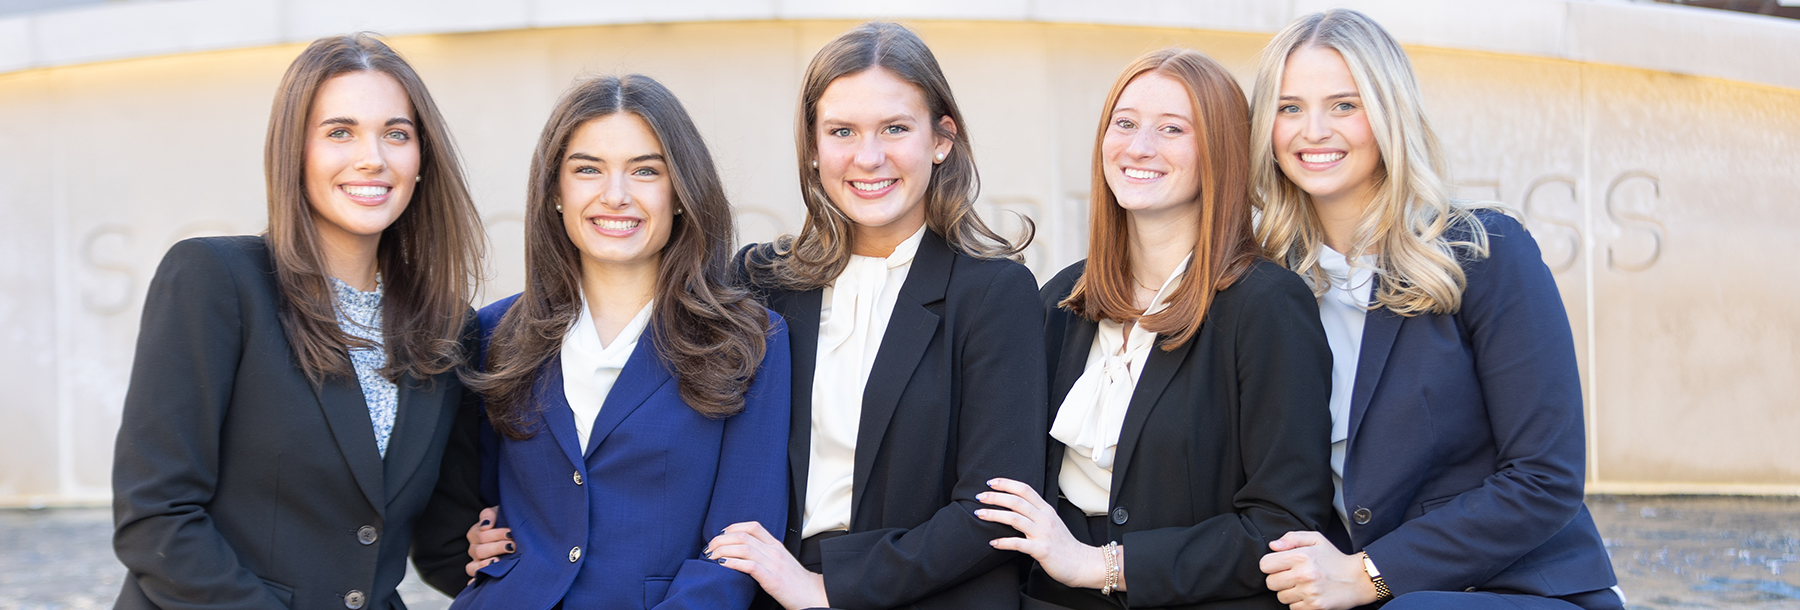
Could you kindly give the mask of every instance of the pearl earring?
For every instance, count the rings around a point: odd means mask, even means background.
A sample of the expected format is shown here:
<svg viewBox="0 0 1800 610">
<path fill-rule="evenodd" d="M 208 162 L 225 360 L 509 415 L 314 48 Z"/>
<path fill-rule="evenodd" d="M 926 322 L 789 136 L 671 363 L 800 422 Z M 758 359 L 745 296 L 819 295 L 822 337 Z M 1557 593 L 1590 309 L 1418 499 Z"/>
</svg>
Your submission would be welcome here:
<svg viewBox="0 0 1800 610">
<path fill-rule="evenodd" d="M 815 159 L 811 161 L 811 165 L 814 170 L 818 169 L 819 165 L 818 161 L 819 160 Z"/>
<path fill-rule="evenodd" d="M 939 152 L 935 156 L 935 162 L 940 163 L 944 161 L 946 157 L 946 153 Z"/>
<path fill-rule="evenodd" d="M 684 210 L 683 209 L 678 207 L 674 212 L 674 215 L 680 215 L 682 214 Z"/>
<path fill-rule="evenodd" d="M 422 175 L 415 175 L 415 182 L 417 183 L 422 181 Z"/>
<path fill-rule="evenodd" d="M 555 207 L 556 211 L 560 214 L 563 212 L 563 208 L 562 204 L 558 203 Z"/>
</svg>

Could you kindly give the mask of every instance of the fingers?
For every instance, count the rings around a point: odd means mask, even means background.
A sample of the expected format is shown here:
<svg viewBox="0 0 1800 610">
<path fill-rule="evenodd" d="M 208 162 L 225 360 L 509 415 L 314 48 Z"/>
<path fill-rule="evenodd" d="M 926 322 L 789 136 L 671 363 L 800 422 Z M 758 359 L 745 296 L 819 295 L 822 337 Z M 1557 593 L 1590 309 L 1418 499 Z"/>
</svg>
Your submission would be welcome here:
<svg viewBox="0 0 1800 610">
<path fill-rule="evenodd" d="M 1049 510 L 1049 506 L 1031 486 L 1014 480 L 1003 478 L 996 478 L 988 481 L 990 488 L 1024 499 L 1031 506 L 1043 510 Z"/>
<path fill-rule="evenodd" d="M 478 531 L 471 540 L 471 545 L 508 541 L 512 540 L 510 528 L 492 528 Z"/>
<path fill-rule="evenodd" d="M 773 536 L 758 522 L 748 521 L 733 524 L 725 528 L 721 533 L 741 533 L 749 535 L 766 544 L 781 546 L 781 541 Z"/>
<path fill-rule="evenodd" d="M 474 578 L 480 568 L 484 567 L 498 561 L 495 559 L 491 558 L 483 560 L 476 560 L 469 562 L 465 565 L 465 574 L 471 577 L 470 583 L 474 583 Z"/>
<path fill-rule="evenodd" d="M 1290 531 L 1279 539 L 1270 543 L 1271 550 L 1277 552 L 1286 551 L 1301 547 L 1316 546 L 1329 543 L 1322 534 L 1312 531 Z"/>
<path fill-rule="evenodd" d="M 996 506 L 1020 513 L 1036 513 L 1041 510 L 1038 506 L 1033 504 L 1027 499 L 1010 493 L 996 492 L 984 492 L 976 495 L 977 501 L 990 505 Z M 1037 515 L 1031 514 L 1034 521 Z"/>
<path fill-rule="evenodd" d="M 990 541 L 990 545 L 997 549 L 1019 552 L 1031 556 L 1035 559 L 1043 560 L 1048 547 L 1043 543 L 1025 538 L 1010 537 L 997 539 Z"/>
<path fill-rule="evenodd" d="M 498 507 L 483 508 L 479 513 L 477 521 L 469 530 L 466 537 L 472 545 L 481 543 L 486 541 L 480 539 L 481 533 L 488 530 L 492 529 L 497 521 Z"/>
<path fill-rule="evenodd" d="M 1018 513 L 1006 510 L 988 509 L 980 509 L 973 512 L 978 519 L 1010 526 L 1031 538 L 1039 535 L 1035 528 L 1030 528 L 1035 523 L 1028 518 Z M 1027 531 L 1029 527 L 1032 531 Z"/>
<path fill-rule="evenodd" d="M 478 562 L 498 557 L 516 550 L 514 542 L 505 540 L 496 542 L 471 546 L 469 552 L 470 557 Z"/>
<path fill-rule="evenodd" d="M 1264 574 L 1274 574 L 1292 569 L 1297 565 L 1306 561 L 1307 557 L 1303 553 L 1292 551 L 1284 551 L 1264 555 L 1259 561 L 1259 567 Z"/>
</svg>

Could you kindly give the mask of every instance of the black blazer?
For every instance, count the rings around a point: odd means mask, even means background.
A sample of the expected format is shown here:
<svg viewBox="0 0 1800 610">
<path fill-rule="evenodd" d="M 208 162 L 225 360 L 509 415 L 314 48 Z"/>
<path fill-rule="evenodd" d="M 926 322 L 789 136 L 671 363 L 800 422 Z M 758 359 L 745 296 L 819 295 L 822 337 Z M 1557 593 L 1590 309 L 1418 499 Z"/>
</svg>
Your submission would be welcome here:
<svg viewBox="0 0 1800 610">
<path fill-rule="evenodd" d="M 360 386 L 354 378 L 332 378 L 316 389 L 295 362 L 276 309 L 281 305 L 270 256 L 261 236 L 190 239 L 177 244 L 167 253 L 150 285 L 113 462 L 115 552 L 128 571 L 116 608 L 405 608 L 394 589 L 402 579 L 415 516 L 423 509 L 438 476 L 439 462 L 463 393 L 453 372 L 422 381 L 404 377 L 398 388 L 398 412 L 385 459 L 379 454 Z M 472 350 L 472 325 L 463 345 Z"/>
<path fill-rule="evenodd" d="M 1318 530 L 1332 517 L 1329 396 L 1332 359 L 1313 295 L 1297 275 L 1263 259 L 1234 284 L 1216 295 L 1203 325 L 1191 340 L 1169 351 L 1154 347 L 1134 390 L 1117 447 L 1107 527 L 1107 538 L 1124 546 L 1127 591 L 1105 599 L 1096 590 L 1067 588 L 1034 567 L 1027 590 L 1033 598 L 1072 608 L 1189 608 L 1285 608 L 1266 587 L 1259 563 L 1270 542 L 1293 530 Z M 1085 270 L 1085 260 L 1067 268 L 1043 287 L 1048 359 L 1052 381 L 1049 406 L 1051 420 L 1084 369 L 1098 323 L 1059 308 Z M 1065 445 L 1050 438 L 1046 457 L 1049 497 L 1056 497 Z M 1077 538 L 1087 539 L 1086 518 L 1064 499 L 1058 509 Z"/>
<path fill-rule="evenodd" d="M 1045 389 L 1041 310 L 1035 299 L 1035 279 L 1025 267 L 1012 261 L 975 259 L 952 251 L 940 236 L 927 230 L 902 287 L 865 390 L 855 456 L 851 533 L 821 542 L 825 586 L 834 608 L 1017 609 L 1027 558 L 990 547 L 989 540 L 1019 535 L 1012 528 L 979 520 L 972 513 L 983 505 L 973 499 L 992 477 L 1012 478 L 1041 488 Z M 789 456 L 791 491 L 786 544 L 798 554 L 811 437 L 812 391 L 823 290 L 792 291 L 776 288 L 745 271 L 745 258 L 763 262 L 776 255 L 766 243 L 739 252 L 740 279 L 787 321 L 793 350 Z"/>
</svg>

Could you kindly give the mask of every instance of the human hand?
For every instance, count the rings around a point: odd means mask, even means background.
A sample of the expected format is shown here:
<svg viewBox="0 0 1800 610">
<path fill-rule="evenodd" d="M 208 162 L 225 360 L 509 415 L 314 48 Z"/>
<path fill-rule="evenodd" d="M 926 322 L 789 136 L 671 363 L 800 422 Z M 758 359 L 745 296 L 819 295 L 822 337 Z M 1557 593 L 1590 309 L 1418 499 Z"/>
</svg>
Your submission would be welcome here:
<svg viewBox="0 0 1800 610">
<path fill-rule="evenodd" d="M 476 573 L 480 568 L 495 562 L 499 556 L 516 551 L 516 547 L 512 540 L 509 528 L 496 528 L 498 506 L 483 509 L 479 515 L 479 521 L 471 527 L 466 535 L 469 545 L 468 553 L 472 560 L 465 567 L 466 574 L 471 577 L 471 584 Z"/>
<path fill-rule="evenodd" d="M 829 606 L 822 575 L 809 572 L 790 554 L 780 540 L 775 538 L 758 522 L 751 521 L 732 524 L 709 542 L 704 555 L 723 566 L 751 576 L 773 598 L 788 610 L 825 607 Z"/>
<path fill-rule="evenodd" d="M 1294 531 L 1269 544 L 1273 552 L 1260 559 L 1260 568 L 1267 576 L 1266 583 L 1268 588 L 1278 593 L 1278 600 L 1294 610 L 1342 610 L 1373 603 L 1377 598 L 1374 586 L 1362 564 L 1361 554 L 1345 555 L 1316 531 Z"/>
<path fill-rule="evenodd" d="M 995 548 L 1017 551 L 1032 556 L 1052 578 L 1070 587 L 1100 589 L 1105 585 L 1106 575 L 1105 557 L 1101 548 L 1084 544 L 1075 539 L 1053 507 L 1030 486 L 1010 479 L 998 478 L 988 481 L 992 491 L 976 495 L 978 501 L 1008 510 L 978 509 L 974 516 L 983 520 L 1010 526 L 1019 531 L 1024 537 L 1000 538 L 990 542 Z M 1119 568 L 1119 582 L 1115 583 L 1115 590 L 1125 591 L 1123 572 L 1123 547 L 1115 550 Z"/>
</svg>

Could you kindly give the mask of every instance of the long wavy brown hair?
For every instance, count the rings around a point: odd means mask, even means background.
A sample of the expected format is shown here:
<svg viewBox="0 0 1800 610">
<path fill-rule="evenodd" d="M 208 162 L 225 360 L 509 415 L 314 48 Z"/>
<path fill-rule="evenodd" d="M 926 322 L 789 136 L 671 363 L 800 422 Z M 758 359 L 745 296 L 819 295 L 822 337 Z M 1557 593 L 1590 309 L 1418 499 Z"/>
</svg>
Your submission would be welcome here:
<svg viewBox="0 0 1800 610">
<path fill-rule="evenodd" d="M 494 329 L 484 372 L 469 374 L 465 381 L 486 399 L 488 417 L 497 430 L 516 440 L 532 436 L 540 419 L 531 392 L 541 370 L 559 350 L 581 307 L 580 252 L 568 236 L 559 211 L 559 174 L 571 135 L 586 122 L 623 112 L 643 118 L 662 145 L 672 179 L 676 209 L 681 209 L 663 251 L 654 292 L 655 308 L 647 331 L 660 358 L 677 378 L 680 396 L 694 410 L 713 419 L 727 417 L 743 410 L 744 396 L 764 355 L 770 326 L 766 311 L 744 292 L 729 285 L 734 225 L 729 202 L 707 146 L 685 109 L 671 91 L 650 77 L 634 74 L 621 77 L 605 76 L 579 82 L 561 97 L 545 126 L 532 157 L 526 203 L 526 287 Z"/>
<path fill-rule="evenodd" d="M 798 236 L 786 236 L 775 242 L 778 255 L 765 261 L 750 260 L 752 274 L 769 274 L 777 285 L 802 291 L 830 284 L 842 271 L 851 257 L 854 222 L 829 199 L 813 161 L 817 156 L 817 104 L 829 85 L 838 79 L 879 67 L 917 88 L 925 102 L 935 134 L 954 142 L 945 160 L 934 166 L 925 199 L 926 224 L 957 251 L 976 258 L 1017 258 L 1036 234 L 1031 219 L 1020 217 L 1025 230 L 1017 243 L 1005 239 L 983 222 L 974 207 L 980 188 L 969 132 L 945 76 L 931 51 L 914 32 L 896 23 L 872 22 L 859 25 L 826 44 L 812 59 L 803 77 L 795 127 L 796 146 L 801 192 L 807 215 Z M 956 129 L 948 132 L 939 121 L 948 116 Z"/>
<path fill-rule="evenodd" d="M 339 326 L 335 297 L 328 281 L 314 216 L 305 188 L 305 148 L 308 118 L 317 90 L 332 77 L 357 72 L 378 72 L 394 78 L 406 92 L 416 120 L 421 157 L 420 179 L 403 214 L 381 234 L 377 255 L 384 291 L 381 328 L 388 361 L 380 374 L 396 382 L 403 373 L 422 380 L 451 369 L 465 361 L 460 340 L 485 248 L 485 236 L 446 123 L 421 79 L 400 55 L 371 34 L 359 33 L 317 39 L 291 63 L 276 93 L 266 138 L 264 163 L 269 224 L 265 235 L 283 302 L 279 315 L 298 364 L 316 385 L 328 376 L 355 377 L 347 354 L 350 348 L 374 347 L 369 342 L 345 333 Z"/>
<path fill-rule="evenodd" d="M 1145 329 L 1164 337 L 1162 348 L 1169 351 L 1189 340 L 1198 332 L 1215 294 L 1237 282 L 1258 258 L 1260 249 L 1253 239 L 1249 198 L 1249 112 L 1245 96 L 1232 74 L 1212 58 L 1193 50 L 1165 49 L 1141 55 L 1116 79 L 1103 105 L 1091 163 L 1090 250 L 1084 273 L 1061 306 L 1092 320 L 1135 321 Z M 1194 108 L 1200 187 L 1196 195 L 1200 209 L 1194 254 L 1167 308 L 1147 317 L 1133 304 L 1134 283 L 1128 249 L 1132 224 L 1104 179 L 1102 147 L 1114 110 L 1125 88 L 1138 77 L 1153 71 L 1184 84 Z"/>
</svg>

